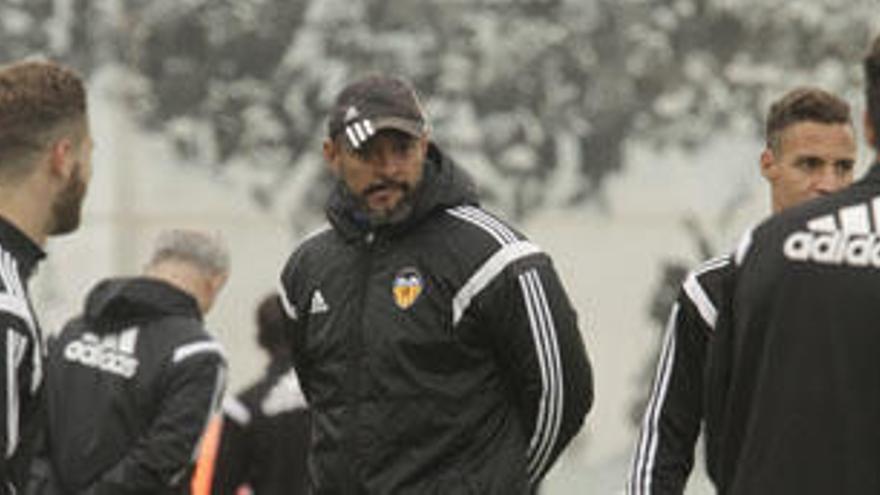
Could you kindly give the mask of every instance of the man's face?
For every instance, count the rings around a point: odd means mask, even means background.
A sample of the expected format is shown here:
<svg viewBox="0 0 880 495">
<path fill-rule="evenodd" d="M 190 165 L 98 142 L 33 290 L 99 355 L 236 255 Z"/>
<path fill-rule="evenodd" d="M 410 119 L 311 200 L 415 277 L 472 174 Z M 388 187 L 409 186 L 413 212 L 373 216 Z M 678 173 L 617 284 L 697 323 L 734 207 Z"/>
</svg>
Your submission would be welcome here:
<svg viewBox="0 0 880 495">
<path fill-rule="evenodd" d="M 770 182 L 773 206 L 773 211 L 777 212 L 818 196 L 835 192 L 851 184 L 857 152 L 853 128 L 848 124 L 829 124 L 808 121 L 793 124 L 782 130 L 775 150 L 768 147 L 761 156 L 762 175 Z"/>
<path fill-rule="evenodd" d="M 400 131 L 384 130 L 379 132 L 358 150 L 351 149 L 343 139 L 326 140 L 324 147 L 325 158 L 336 176 L 343 180 L 350 192 L 375 225 L 400 220 L 407 215 L 412 204 L 413 194 L 423 175 L 424 162 L 428 146 L 428 136 L 416 138 Z"/>
<path fill-rule="evenodd" d="M 73 171 L 70 176 L 67 183 L 54 199 L 52 206 L 53 218 L 53 228 L 49 235 L 59 235 L 69 233 L 77 229 L 80 223 L 82 206 L 91 176 L 91 156 L 93 145 L 91 138 L 87 133 L 77 150 L 73 154 Z"/>
</svg>

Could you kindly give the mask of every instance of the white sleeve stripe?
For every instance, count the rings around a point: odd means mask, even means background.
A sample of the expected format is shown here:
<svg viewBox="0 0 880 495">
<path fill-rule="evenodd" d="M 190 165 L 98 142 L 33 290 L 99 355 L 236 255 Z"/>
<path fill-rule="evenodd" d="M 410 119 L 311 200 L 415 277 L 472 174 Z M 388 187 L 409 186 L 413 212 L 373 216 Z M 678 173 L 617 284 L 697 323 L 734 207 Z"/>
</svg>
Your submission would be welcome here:
<svg viewBox="0 0 880 495">
<path fill-rule="evenodd" d="M 288 317 L 292 320 L 297 321 L 297 312 L 295 306 L 291 302 L 288 297 L 286 290 L 284 286 L 283 281 L 279 281 L 279 286 L 278 291 L 282 305 L 282 307 Z"/>
<path fill-rule="evenodd" d="M 517 241 L 516 235 L 505 225 L 479 208 L 468 206 L 462 206 L 447 210 L 450 214 L 460 219 L 468 222 L 482 229 L 492 236 L 500 244 L 504 244 Z"/>
<path fill-rule="evenodd" d="M 710 329 L 714 330 L 717 319 L 717 310 L 705 291 L 698 281 L 695 274 L 691 273 L 686 279 L 683 285 L 684 291 L 696 307 L 701 316 Z"/>
<path fill-rule="evenodd" d="M 214 353 L 224 357 L 223 347 L 218 342 L 212 341 L 201 341 L 183 345 L 174 350 L 172 362 L 177 363 L 194 355 L 204 353 Z"/>
<path fill-rule="evenodd" d="M 7 442 L 5 456 L 6 460 L 11 458 L 16 451 L 19 441 L 19 419 L 20 407 L 18 391 L 18 367 L 23 357 L 27 343 L 26 339 L 12 328 L 6 328 L 6 405 L 7 423 L 6 438 Z"/>
<path fill-rule="evenodd" d="M 532 270 L 527 276 L 531 278 L 533 286 L 536 287 L 539 297 L 539 301 L 544 317 L 549 349 L 554 373 L 557 391 L 553 396 L 556 404 L 551 433 L 546 444 L 545 450 L 536 469 L 532 474 L 533 485 L 537 482 L 537 476 L 546 469 L 556 445 L 563 419 L 564 383 L 562 372 L 555 326 L 544 289 L 536 271 Z"/>
<path fill-rule="evenodd" d="M 226 415 L 238 424 L 245 426 L 249 424 L 251 420 L 251 415 L 246 406 L 241 401 L 234 397 L 226 397 L 223 401 L 223 410 Z"/>
<path fill-rule="evenodd" d="M 8 252 L 4 250 L 0 253 L 0 276 L 6 289 L 6 293 L 0 293 L 0 311 L 5 311 L 23 320 L 34 343 L 34 351 L 32 355 L 32 369 L 30 387 L 31 393 L 36 393 L 41 384 L 43 371 L 42 352 L 42 340 L 38 333 L 35 319 L 19 274 L 17 260 Z"/>
<path fill-rule="evenodd" d="M 217 367 L 217 373 L 215 378 L 215 382 L 211 400 L 208 410 L 206 411 L 201 432 L 196 442 L 194 442 L 194 446 L 190 456 L 192 462 L 196 461 L 200 452 L 202 443 L 208 430 L 211 420 L 216 416 L 220 409 L 220 403 L 223 392 L 225 388 L 226 374 L 225 366 L 221 365 Z M 182 472 L 178 473 L 174 478 L 178 478 L 186 473 L 186 467 Z"/>
<path fill-rule="evenodd" d="M 527 457 L 532 458 L 534 452 L 538 446 L 538 442 L 541 437 L 538 433 L 544 429 L 544 426 L 547 421 L 548 408 L 551 404 L 547 397 L 550 390 L 549 383 L 551 379 L 547 361 L 547 357 L 544 352 L 536 352 L 536 355 L 541 375 L 542 389 L 542 394 L 540 402 L 533 436 L 530 440 Z M 528 284 L 525 275 L 520 275 L 519 280 L 524 299 L 533 339 L 537 351 L 541 349 L 542 338 L 540 331 L 535 308 L 531 303 L 531 290 Z"/>
<path fill-rule="evenodd" d="M 641 431 L 629 481 L 628 495 L 649 495 L 651 491 L 651 484 L 656 454 L 658 438 L 658 424 L 661 410 L 664 404 L 673 365 L 676 346 L 676 324 L 679 308 L 679 304 L 675 303 L 672 309 L 667 325 L 660 359 L 655 377 L 653 388 L 643 419 Z"/>
<path fill-rule="evenodd" d="M 530 315 L 530 322 L 537 325 L 537 329 L 533 326 L 533 334 L 539 338 L 535 341 L 537 354 L 544 354 L 544 362 L 548 369 L 548 380 L 542 393 L 542 401 L 549 402 L 548 413 L 543 424 L 537 426 L 530 444 L 530 454 L 528 466 L 531 482 L 535 485 L 539 476 L 546 468 L 555 447 L 561 427 L 563 411 L 564 391 L 559 352 L 554 323 L 542 284 L 535 270 L 531 270 L 520 276 L 525 298 Z M 541 439 L 535 442 L 535 438 Z"/>
<path fill-rule="evenodd" d="M 743 236 L 740 241 L 737 248 L 735 256 L 735 265 L 741 265 L 752 243 L 752 239 L 753 229 L 750 228 Z"/>
<path fill-rule="evenodd" d="M 518 241 L 511 244 L 507 244 L 490 257 L 469 279 L 459 290 L 453 299 L 453 326 L 456 326 L 474 298 L 483 290 L 508 266 L 512 263 L 527 256 L 541 252 L 539 247 L 527 241 Z"/>
</svg>

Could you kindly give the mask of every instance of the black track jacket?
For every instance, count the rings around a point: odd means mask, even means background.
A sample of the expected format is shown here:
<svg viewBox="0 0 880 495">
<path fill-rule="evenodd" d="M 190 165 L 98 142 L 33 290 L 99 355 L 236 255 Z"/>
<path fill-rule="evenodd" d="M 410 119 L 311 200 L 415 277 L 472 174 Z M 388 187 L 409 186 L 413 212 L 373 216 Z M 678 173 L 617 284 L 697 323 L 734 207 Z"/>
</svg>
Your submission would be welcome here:
<svg viewBox="0 0 880 495">
<path fill-rule="evenodd" d="M 843 191 L 782 212 L 760 225 L 744 238 L 736 255 L 731 311 L 721 311 L 710 351 L 707 379 L 707 450 L 710 474 L 721 494 L 848 494 L 880 494 L 880 310 L 880 165 L 875 164 L 864 178 Z"/>
<path fill-rule="evenodd" d="M 220 346 L 203 328 L 201 315 L 194 298 L 167 283 L 150 278 L 104 280 L 89 294 L 83 315 L 68 323 L 57 338 L 50 343 L 47 377 L 50 452 L 58 491 L 65 494 L 157 495 L 187 493 L 190 470 L 202 434 L 211 415 L 217 411 L 225 382 L 225 363 Z"/>
<path fill-rule="evenodd" d="M 417 191 L 413 213 L 402 223 L 374 231 L 360 228 L 341 184 L 329 201 L 328 216 L 333 228 L 312 235 L 294 252 L 282 274 L 282 299 L 292 323 L 294 361 L 313 413 L 310 473 L 313 494 L 529 494 L 578 430 L 592 403 L 592 377 L 575 314 L 548 256 L 507 224 L 477 206 L 473 183 L 432 144 L 425 165 L 425 177 Z"/>
<path fill-rule="evenodd" d="M 729 285 L 733 262 L 731 255 L 707 260 L 688 274 L 681 288 L 669 318 L 650 398 L 646 407 L 627 487 L 628 495 L 680 495 L 684 492 L 693 463 L 695 449 L 703 419 L 704 389 L 704 371 L 709 342 L 713 334 L 721 304 L 729 298 L 723 292 Z"/>
<path fill-rule="evenodd" d="M 31 306 L 27 283 L 37 264 L 45 255 L 41 249 L 23 233 L 5 219 L 0 218 L 0 333 L 0 413 L 0 495 L 20 493 L 23 487 L 34 448 L 34 441 L 42 426 L 40 407 L 43 382 L 43 366 L 44 354 L 40 328 Z"/>
<path fill-rule="evenodd" d="M 295 372 L 288 359 L 276 358 L 270 364 L 264 376 L 237 396 L 224 401 L 222 427 L 217 455 L 214 466 L 211 493 L 215 495 L 235 495 L 241 486 L 248 486 L 254 495 L 307 495 L 307 482 L 306 461 L 308 452 L 309 412 Z"/>
</svg>

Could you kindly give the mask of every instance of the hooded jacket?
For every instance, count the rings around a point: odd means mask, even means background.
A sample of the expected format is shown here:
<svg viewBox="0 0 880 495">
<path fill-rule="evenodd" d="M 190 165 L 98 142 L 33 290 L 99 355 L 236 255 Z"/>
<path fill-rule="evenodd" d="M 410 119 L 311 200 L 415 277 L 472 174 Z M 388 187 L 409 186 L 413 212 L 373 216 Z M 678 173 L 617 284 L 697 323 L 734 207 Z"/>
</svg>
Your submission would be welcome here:
<svg viewBox="0 0 880 495">
<path fill-rule="evenodd" d="M 306 239 L 292 255 L 282 274 L 282 299 L 290 321 L 294 362 L 313 414 L 309 471 L 314 494 L 529 494 L 580 427 L 592 401 L 591 372 L 573 309 L 548 256 L 518 232 L 477 206 L 475 187 L 470 179 L 431 143 L 420 184 L 415 190 L 411 213 L 403 221 L 372 230 L 358 220 L 358 211 L 341 183 L 328 202 L 327 214 L 332 226 Z"/>
<path fill-rule="evenodd" d="M 70 494 L 158 494 L 187 493 L 188 476 L 201 436 L 210 416 L 217 410 L 225 379 L 225 364 L 220 346 L 203 328 L 201 314 L 194 297 L 162 281 L 145 277 L 107 280 L 97 285 L 88 296 L 83 315 L 69 322 L 50 346 L 47 374 L 47 387 L 50 451 L 58 492 Z"/>
</svg>

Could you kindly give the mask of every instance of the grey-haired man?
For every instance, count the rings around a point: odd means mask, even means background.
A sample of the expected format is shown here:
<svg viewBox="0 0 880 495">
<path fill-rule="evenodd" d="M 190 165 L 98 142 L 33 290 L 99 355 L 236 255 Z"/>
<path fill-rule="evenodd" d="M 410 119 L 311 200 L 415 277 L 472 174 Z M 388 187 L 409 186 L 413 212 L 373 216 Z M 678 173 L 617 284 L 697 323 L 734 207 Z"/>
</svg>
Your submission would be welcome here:
<svg viewBox="0 0 880 495">
<path fill-rule="evenodd" d="M 187 493 L 189 476 L 199 442 L 210 417 L 217 412 L 225 383 L 226 365 L 220 345 L 203 328 L 202 315 L 211 308 L 229 273 L 229 258 L 223 243 L 216 236 L 190 230 L 163 231 L 142 277 L 103 280 L 89 294 L 82 314 L 69 322 L 50 346 L 47 374 L 49 440 L 55 492 L 64 494 L 117 495 Z"/>
</svg>

